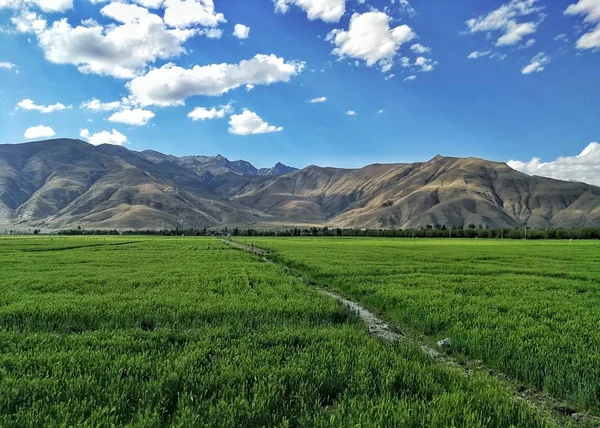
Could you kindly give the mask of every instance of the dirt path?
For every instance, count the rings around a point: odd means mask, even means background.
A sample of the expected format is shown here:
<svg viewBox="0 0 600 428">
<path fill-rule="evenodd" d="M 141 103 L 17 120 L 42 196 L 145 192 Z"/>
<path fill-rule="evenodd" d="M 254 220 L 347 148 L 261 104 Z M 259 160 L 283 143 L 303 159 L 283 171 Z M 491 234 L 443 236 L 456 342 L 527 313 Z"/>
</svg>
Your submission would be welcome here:
<svg viewBox="0 0 600 428">
<path fill-rule="evenodd" d="M 555 400 L 541 392 L 526 388 L 502 374 L 498 374 L 484 367 L 481 361 L 469 361 L 463 360 L 459 362 L 442 350 L 440 351 L 426 344 L 421 344 L 421 350 L 432 357 L 440 360 L 447 364 L 460 369 L 468 376 L 473 372 L 486 372 L 514 392 L 515 398 L 526 402 L 541 413 L 547 415 L 558 426 L 565 426 L 600 427 L 600 418 L 586 413 L 577 412 L 564 403 Z M 405 333 L 395 326 L 385 321 L 374 313 L 356 302 L 349 300 L 338 294 L 324 289 L 298 272 L 282 264 L 277 265 L 291 275 L 298 277 L 325 295 L 336 300 L 356 313 L 367 326 L 369 334 L 386 341 L 399 341 L 406 337 Z M 264 262 L 276 264 L 273 260 L 269 258 L 270 252 L 252 245 L 246 245 L 227 239 L 221 239 L 222 242 L 238 249 L 258 255 Z"/>
<path fill-rule="evenodd" d="M 319 287 L 314 284 L 310 284 L 320 292 L 336 300 L 353 311 L 358 314 L 362 321 L 367 325 L 369 333 L 382 339 L 388 341 L 398 341 L 406 335 L 398 329 L 381 319 L 377 315 L 355 302 L 347 299 L 335 293 L 326 290 Z M 227 239 L 221 239 L 224 243 L 239 249 L 256 254 L 262 257 L 263 261 L 270 263 L 275 263 L 268 258 L 269 252 L 260 248 L 254 246 L 241 244 Z M 282 266 L 288 273 L 293 274 L 288 267 Z M 437 351 L 430 349 L 431 353 Z M 306 282 L 308 282 L 305 278 L 301 278 Z"/>
</svg>

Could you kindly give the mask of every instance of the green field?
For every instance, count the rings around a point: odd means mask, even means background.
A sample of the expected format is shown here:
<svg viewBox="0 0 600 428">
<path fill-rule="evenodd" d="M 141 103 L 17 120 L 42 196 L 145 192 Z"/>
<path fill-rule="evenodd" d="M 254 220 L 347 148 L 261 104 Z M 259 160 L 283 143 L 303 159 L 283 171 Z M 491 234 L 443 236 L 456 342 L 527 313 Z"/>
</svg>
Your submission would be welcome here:
<svg viewBox="0 0 600 428">
<path fill-rule="evenodd" d="M 38 238 L 0 238 L 0 427 L 44 426 L 325 426 L 532 427 L 568 423 L 519 400 L 508 385 L 485 372 L 470 373 L 422 353 L 417 336 L 391 345 L 369 335 L 359 317 L 282 268 L 221 243 L 217 238 L 42 237 Z M 596 411 L 599 370 L 598 313 L 599 245 L 588 243 L 516 243 L 358 239 L 256 239 L 252 242 L 275 250 L 277 258 L 326 285 L 382 311 L 386 317 L 432 338 L 451 337 L 458 350 L 559 397 L 566 397 L 581 409 Z"/>
<path fill-rule="evenodd" d="M 213 238 L 133 238 L 0 238 L 0 426 L 307 426 L 467 426 L 471 427 L 546 426 L 545 418 L 525 403 L 514 399 L 508 389 L 486 374 L 467 375 L 425 355 L 416 343 L 388 344 L 369 336 L 357 316 L 276 266 L 261 262 L 254 256 L 226 246 Z"/>
<path fill-rule="evenodd" d="M 373 239 L 317 239 L 307 238 L 263 239 L 251 238 L 253 243 L 273 250 L 277 259 L 323 285 L 383 313 L 386 318 L 427 339 L 434 340 L 448 337 L 452 339 L 454 351 L 470 358 L 483 360 L 487 366 L 553 397 L 565 400 L 577 410 L 600 414 L 600 243 L 596 241 L 526 241 Z"/>
</svg>

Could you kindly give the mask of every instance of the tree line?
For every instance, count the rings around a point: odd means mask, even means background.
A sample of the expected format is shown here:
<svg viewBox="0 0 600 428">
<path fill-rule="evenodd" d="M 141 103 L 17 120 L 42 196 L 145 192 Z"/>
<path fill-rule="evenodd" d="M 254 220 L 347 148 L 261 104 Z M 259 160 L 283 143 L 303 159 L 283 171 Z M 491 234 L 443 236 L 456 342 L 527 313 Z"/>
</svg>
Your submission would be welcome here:
<svg viewBox="0 0 600 428">
<path fill-rule="evenodd" d="M 438 238 L 527 239 L 535 240 L 544 239 L 600 239 L 600 227 L 586 227 L 569 229 L 559 228 L 540 229 L 536 228 L 489 228 L 481 226 L 470 225 L 464 228 L 431 225 L 420 229 L 373 229 L 317 227 L 280 229 L 282 230 L 245 228 L 200 228 L 149 230 L 130 230 L 126 231 L 108 230 L 85 230 L 81 228 L 58 231 L 59 235 L 71 236 L 78 235 L 125 235 L 170 236 L 256 236 L 341 237 L 371 237 L 394 238 Z"/>
</svg>

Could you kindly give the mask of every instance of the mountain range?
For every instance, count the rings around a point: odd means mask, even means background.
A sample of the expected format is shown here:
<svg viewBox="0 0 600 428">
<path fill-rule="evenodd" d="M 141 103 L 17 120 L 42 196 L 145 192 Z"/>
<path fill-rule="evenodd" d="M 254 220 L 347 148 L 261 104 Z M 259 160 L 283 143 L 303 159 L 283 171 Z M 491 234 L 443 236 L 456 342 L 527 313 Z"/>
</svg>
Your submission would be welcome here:
<svg viewBox="0 0 600 428">
<path fill-rule="evenodd" d="M 37 227 L 49 230 L 75 227 L 117 229 L 145 229 L 234 226 L 268 228 L 315 225 L 368 228 L 417 228 L 435 224 L 462 227 L 471 224 L 493 227 L 563 227 L 600 226 L 600 188 L 583 183 L 563 181 L 523 174 L 502 163 L 473 158 L 436 157 L 426 162 L 399 164 L 373 164 L 360 169 L 346 169 L 312 166 L 300 170 L 278 163 L 272 168 L 258 169 L 245 160 L 231 161 L 222 156 L 190 156 L 178 157 L 149 150 L 138 152 L 119 146 L 104 145 L 94 146 L 79 140 L 57 139 L 23 144 L 0 145 L 0 227 Z"/>
</svg>

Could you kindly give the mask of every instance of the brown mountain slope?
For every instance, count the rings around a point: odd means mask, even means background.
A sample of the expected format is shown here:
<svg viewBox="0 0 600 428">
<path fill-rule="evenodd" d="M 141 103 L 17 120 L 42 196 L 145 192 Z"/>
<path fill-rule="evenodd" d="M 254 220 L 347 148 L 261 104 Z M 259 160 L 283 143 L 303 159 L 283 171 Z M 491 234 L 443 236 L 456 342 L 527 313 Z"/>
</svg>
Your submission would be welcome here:
<svg viewBox="0 0 600 428">
<path fill-rule="evenodd" d="M 0 146 L 0 219 L 5 223 L 57 228 L 74 226 L 128 229 L 171 227 L 195 227 L 214 226 L 235 220 L 236 216 L 255 218 L 261 218 L 261 214 L 217 196 L 195 173 L 181 168 L 170 170 L 161 168 L 136 153 L 120 147 L 110 146 L 93 146 L 77 140 L 53 140 L 47 142 Z"/>
<path fill-rule="evenodd" d="M 0 145 L 0 224 L 30 227 L 59 228 L 69 227 L 130 229 L 238 225 L 313 224 L 349 227 L 420 227 L 432 224 L 463 227 L 468 224 L 509 227 L 526 224 L 533 227 L 574 227 L 600 224 L 600 188 L 589 185 L 528 176 L 512 169 L 505 164 L 470 158 L 436 157 L 425 163 L 371 165 L 361 169 L 343 169 L 312 166 L 284 175 L 261 176 L 256 168 L 244 161 L 230 161 L 223 157 L 191 156 L 181 158 L 152 151 L 136 152 L 114 146 L 93 146 L 77 140 L 54 140 L 18 145 Z M 290 169 L 273 168 L 268 173 L 286 172 Z"/>
<path fill-rule="evenodd" d="M 235 201 L 287 220 L 323 222 L 346 227 L 421 227 L 430 224 L 461 226 L 472 224 L 494 227 L 517 227 L 524 224 L 534 227 L 573 227 L 600 223 L 600 189 L 581 183 L 567 182 L 538 177 L 531 177 L 516 171 L 504 164 L 471 158 L 461 159 L 439 156 L 426 163 L 383 165 L 373 165 L 357 170 L 346 170 L 312 167 L 284 176 L 256 183 L 252 182 L 245 188 L 239 190 Z"/>
</svg>

